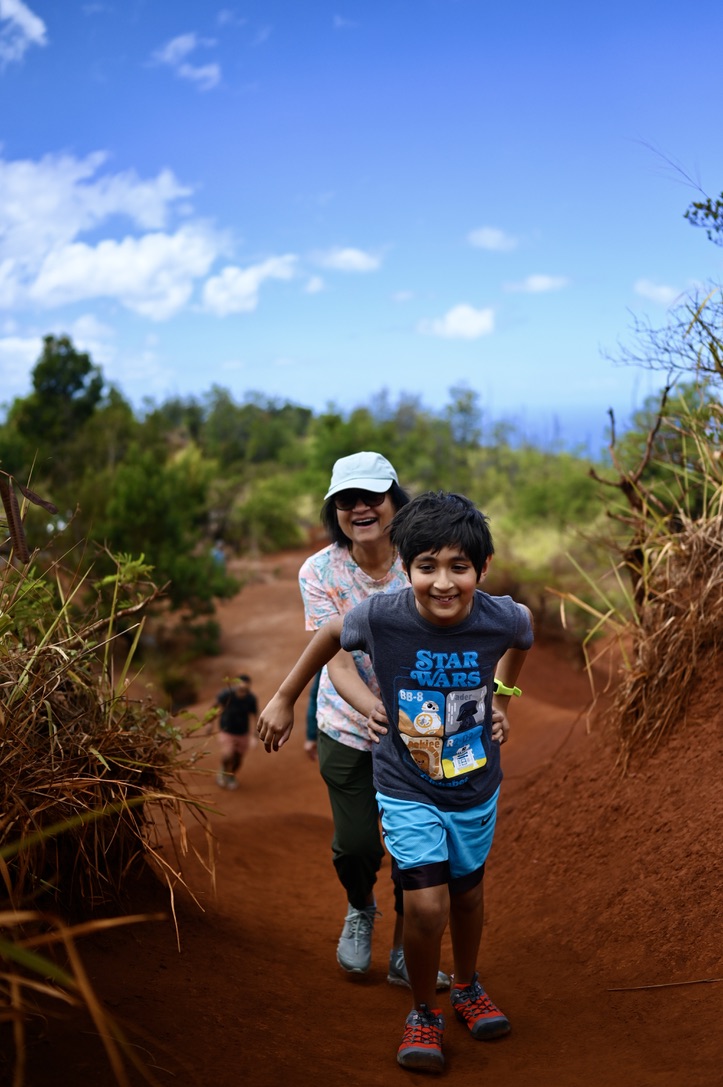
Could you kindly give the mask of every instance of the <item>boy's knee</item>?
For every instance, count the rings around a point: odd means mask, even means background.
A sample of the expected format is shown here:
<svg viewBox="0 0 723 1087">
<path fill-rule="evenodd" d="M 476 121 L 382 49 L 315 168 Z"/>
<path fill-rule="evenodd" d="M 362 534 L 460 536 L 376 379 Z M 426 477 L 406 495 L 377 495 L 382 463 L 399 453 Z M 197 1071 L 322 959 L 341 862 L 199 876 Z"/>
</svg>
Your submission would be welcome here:
<svg viewBox="0 0 723 1087">
<path fill-rule="evenodd" d="M 474 913 L 481 909 L 483 905 L 483 884 L 481 880 L 478 883 L 462 891 L 455 892 L 450 887 L 450 906 L 453 911 L 459 914 L 470 913 Z"/>
<path fill-rule="evenodd" d="M 404 910 L 405 924 L 412 924 L 417 930 L 434 934 L 443 929 L 447 922 L 449 903 L 446 887 L 441 886 L 421 890 L 404 892 Z"/>
</svg>

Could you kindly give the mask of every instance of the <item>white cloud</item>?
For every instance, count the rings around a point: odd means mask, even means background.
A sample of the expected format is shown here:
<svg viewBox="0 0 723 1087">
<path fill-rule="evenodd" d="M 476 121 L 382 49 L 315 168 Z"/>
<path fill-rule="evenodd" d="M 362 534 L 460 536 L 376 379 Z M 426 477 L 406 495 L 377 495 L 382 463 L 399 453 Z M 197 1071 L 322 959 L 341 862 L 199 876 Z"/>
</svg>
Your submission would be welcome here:
<svg viewBox="0 0 723 1087">
<path fill-rule="evenodd" d="M 113 297 L 129 308 L 157 320 L 173 315 L 189 299 L 196 279 L 205 277 L 227 243 L 224 238 L 203 222 L 190 221 L 175 231 L 165 229 L 179 211 L 187 212 L 186 199 L 193 190 L 180 184 L 170 171 L 164 170 L 155 178 L 140 180 L 134 172 L 100 173 L 108 157 L 101 151 L 82 158 L 48 155 L 38 161 L 0 161 L 0 308 L 20 307 L 31 302 L 47 307 L 99 297 Z M 118 239 L 106 238 L 89 245 L 81 237 L 90 231 L 99 232 L 117 217 L 127 220 L 136 231 Z"/>
<path fill-rule="evenodd" d="M 42 354 L 43 344 L 41 336 L 25 337 L 15 336 L 0 337 L 0 371 L 2 375 L 2 397 L 10 399 L 20 395 L 26 395 L 30 389 L 29 374 Z"/>
<path fill-rule="evenodd" d="M 11 259 L 0 260 L 0 308 L 10 309 L 17 304 L 20 292 L 16 262 Z"/>
<path fill-rule="evenodd" d="M 377 270 L 381 265 L 381 258 L 359 249 L 350 247 L 344 248 L 337 247 L 316 255 L 316 261 L 323 267 L 339 271 L 352 272 L 368 272 Z"/>
<path fill-rule="evenodd" d="M 256 309 L 260 287 L 267 279 L 288 280 L 294 276 L 297 260 L 296 256 L 290 254 L 271 258 L 259 264 L 243 269 L 236 266 L 227 266 L 220 274 L 209 279 L 205 285 L 203 295 L 204 306 L 210 312 L 218 316 L 226 316 L 233 313 L 250 312 Z"/>
<path fill-rule="evenodd" d="M 640 296 L 663 306 L 667 307 L 673 304 L 680 295 L 681 291 L 675 287 L 663 285 L 658 285 L 647 279 L 643 278 L 636 281 L 634 285 L 634 290 L 636 294 Z"/>
<path fill-rule="evenodd" d="M 220 9 L 217 15 L 217 23 L 221 26 L 242 26 L 246 24 L 247 20 L 243 17 L 238 16 L 234 10 L 230 9 Z"/>
<path fill-rule="evenodd" d="M 120 385 L 127 394 L 139 398 L 155 395 L 165 395 L 177 379 L 177 373 L 174 365 L 170 365 L 160 357 L 152 340 L 146 340 L 141 347 L 122 355 L 116 354 L 112 360 L 103 366 L 106 377 Z"/>
<path fill-rule="evenodd" d="M 323 278 L 319 276 L 311 276 L 307 282 L 304 291 L 309 294 L 314 294 L 322 292 L 325 288 L 325 286 Z"/>
<path fill-rule="evenodd" d="M 410 290 L 400 290 L 395 292 L 392 296 L 393 301 L 400 303 L 405 303 L 411 301 L 414 297 L 414 293 Z"/>
<path fill-rule="evenodd" d="M 506 284 L 505 289 L 512 292 L 533 293 L 543 293 L 560 290 L 570 285 L 570 281 L 567 277 L 538 274 L 528 275 L 523 281 L 515 283 Z"/>
<path fill-rule="evenodd" d="M 498 228 L 486 226 L 471 231 L 467 237 L 468 243 L 475 247 L 490 251 L 507 252 L 517 248 L 518 240 Z"/>
<path fill-rule="evenodd" d="M 257 30 L 251 43 L 252 47 L 258 47 L 265 44 L 271 36 L 273 29 L 273 27 L 269 25 L 264 25 Z"/>
<path fill-rule="evenodd" d="M 339 30 L 354 29 L 358 28 L 360 24 L 357 22 L 344 17 L 336 13 L 333 17 L 333 23 L 334 29 Z"/>
<path fill-rule="evenodd" d="M 481 309 L 477 309 L 467 304 L 460 304 L 453 307 L 441 318 L 424 320 L 418 325 L 418 330 L 423 333 L 449 339 L 459 339 L 474 340 L 491 333 L 494 328 L 494 310 L 489 307 Z"/>
<path fill-rule="evenodd" d="M 130 310 L 155 320 L 163 320 L 172 316 L 183 307 L 191 295 L 195 279 L 207 274 L 217 254 L 216 238 L 199 226 L 186 226 L 172 234 L 151 233 L 139 238 L 126 237 L 119 241 L 107 239 L 92 247 L 79 241 L 54 250 L 48 254 L 28 292 L 31 299 L 45 306 L 57 306 L 96 297 L 116 297 Z"/>
<path fill-rule="evenodd" d="M 154 179 L 141 181 L 133 171 L 96 176 L 108 158 L 104 152 L 95 152 L 80 160 L 70 155 L 47 155 L 38 161 L 20 160 L 10 162 L 0 159 L 0 260 L 14 260 L 24 267 L 33 267 L 50 248 L 68 243 L 78 235 L 96 228 L 111 216 L 123 216 L 139 227 L 150 229 L 164 227 L 169 220 L 172 207 L 179 199 L 190 195 L 191 189 L 181 185 L 170 171 L 164 170 Z"/>
<path fill-rule="evenodd" d="M 221 79 L 221 70 L 220 65 L 216 63 L 200 66 L 195 66 L 185 63 L 177 67 L 177 74 L 182 78 L 197 84 L 200 90 L 205 91 L 210 90 L 217 86 Z"/>
<path fill-rule="evenodd" d="M 106 365 L 114 360 L 114 352 L 111 342 L 114 337 L 114 330 L 97 318 L 94 314 L 89 313 L 82 315 L 73 321 L 66 330 L 77 349 L 90 355 L 94 363 Z"/>
<path fill-rule="evenodd" d="M 0 0 L 0 68 L 8 63 L 20 61 L 29 47 L 33 45 L 44 46 L 47 42 L 45 23 L 21 0 Z"/>
<path fill-rule="evenodd" d="M 197 37 L 193 32 L 188 34 L 180 35 L 170 40 L 163 46 L 154 52 L 153 58 L 156 62 L 174 67 L 178 64 L 197 47 Z"/>
<path fill-rule="evenodd" d="M 216 43 L 214 39 L 199 38 L 194 32 L 176 36 L 154 52 L 152 58 L 154 62 L 171 67 L 178 77 L 194 83 L 203 91 L 211 90 L 218 85 L 221 79 L 221 66 L 217 63 L 199 65 L 191 64 L 187 59 L 198 47 L 213 47 Z"/>
</svg>

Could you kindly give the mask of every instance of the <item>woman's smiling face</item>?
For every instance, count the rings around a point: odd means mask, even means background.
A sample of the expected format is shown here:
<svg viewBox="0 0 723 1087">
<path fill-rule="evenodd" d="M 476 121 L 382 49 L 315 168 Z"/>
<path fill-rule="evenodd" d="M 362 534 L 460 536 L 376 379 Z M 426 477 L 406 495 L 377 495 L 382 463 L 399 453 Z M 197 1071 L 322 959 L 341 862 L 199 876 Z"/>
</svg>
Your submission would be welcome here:
<svg viewBox="0 0 723 1087">
<path fill-rule="evenodd" d="M 347 510 L 336 508 L 338 523 L 341 530 L 354 544 L 370 544 L 387 535 L 390 523 L 396 511 L 389 492 L 376 496 L 383 499 L 379 505 L 370 505 L 365 492 L 361 491 L 340 492 L 338 498 L 343 501 L 348 497 L 354 496 L 355 502 L 352 508 Z"/>
</svg>

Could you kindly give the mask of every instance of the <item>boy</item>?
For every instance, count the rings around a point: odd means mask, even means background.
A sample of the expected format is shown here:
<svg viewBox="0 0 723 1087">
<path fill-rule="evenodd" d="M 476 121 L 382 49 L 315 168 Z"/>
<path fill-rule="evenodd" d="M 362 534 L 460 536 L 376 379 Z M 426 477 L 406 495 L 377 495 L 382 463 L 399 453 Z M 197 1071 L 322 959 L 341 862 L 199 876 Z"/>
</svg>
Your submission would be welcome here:
<svg viewBox="0 0 723 1087">
<path fill-rule="evenodd" d="M 488 1039 L 509 1032 L 509 1021 L 487 996 L 478 979 L 476 964 L 482 929 L 484 864 L 492 842 L 501 774 L 499 744 L 491 741 L 492 705 L 496 671 L 504 689 L 498 703 L 504 710 L 533 637 L 530 612 L 507 597 L 492 597 L 476 588 L 487 572 L 494 550 L 486 518 L 468 499 L 455 494 L 426 492 L 399 510 L 390 525 L 390 539 L 397 548 L 412 587 L 391 594 L 377 594 L 320 629 L 260 717 L 258 731 L 268 752 L 283 746 L 293 726 L 293 705 L 314 673 L 340 649 L 362 649 L 371 656 L 389 726 L 374 749 L 374 777 L 385 843 L 399 872 L 404 893 L 404 950 L 414 1001 L 396 1058 L 401 1066 L 417 1071 L 442 1072 L 442 1011 L 435 1006 L 435 985 L 442 935 L 449 918 L 454 958 L 453 1010 L 476 1039 Z M 374 720 L 379 708 L 371 692 L 369 700 L 355 707 Z"/>
<path fill-rule="evenodd" d="M 257 721 L 257 700 L 250 687 L 251 679 L 247 674 L 240 674 L 231 686 L 225 688 L 217 695 L 214 706 L 217 716 L 220 712 L 218 743 L 220 758 L 220 765 L 216 780 L 219 787 L 234 791 L 238 786 L 237 773 L 241 766 L 250 744 L 250 728 L 254 727 Z M 212 720 L 206 728 L 207 735 L 212 729 Z"/>
</svg>

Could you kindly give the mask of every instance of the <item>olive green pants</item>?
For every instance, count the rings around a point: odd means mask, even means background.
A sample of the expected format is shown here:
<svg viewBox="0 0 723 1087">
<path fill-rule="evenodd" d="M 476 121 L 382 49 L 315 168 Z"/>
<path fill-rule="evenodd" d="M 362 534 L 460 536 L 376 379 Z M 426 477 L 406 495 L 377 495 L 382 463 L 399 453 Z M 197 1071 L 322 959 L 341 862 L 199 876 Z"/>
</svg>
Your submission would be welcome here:
<svg viewBox="0 0 723 1087">
<path fill-rule="evenodd" d="M 334 834 L 332 842 L 333 861 L 339 879 L 347 893 L 349 904 L 358 909 L 363 909 L 370 900 L 384 854 L 380 830 L 378 809 L 372 775 L 372 753 L 345 746 L 320 731 L 316 740 L 320 770 L 329 794 L 334 826 Z M 401 894 L 395 884 L 395 908 L 401 913 Z"/>
</svg>

